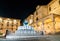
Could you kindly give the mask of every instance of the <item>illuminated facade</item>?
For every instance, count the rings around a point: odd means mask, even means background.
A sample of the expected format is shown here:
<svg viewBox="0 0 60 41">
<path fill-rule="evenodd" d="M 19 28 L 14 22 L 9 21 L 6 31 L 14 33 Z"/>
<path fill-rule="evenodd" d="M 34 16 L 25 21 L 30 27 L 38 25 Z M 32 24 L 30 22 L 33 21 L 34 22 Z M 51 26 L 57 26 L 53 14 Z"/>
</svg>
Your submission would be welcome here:
<svg viewBox="0 0 60 41">
<path fill-rule="evenodd" d="M 38 5 L 36 8 L 36 13 L 38 20 L 42 18 L 47 16 L 48 14 L 48 6 L 46 5 L 40 6 Z M 37 7 L 39 6 L 39 8 Z"/>
<path fill-rule="evenodd" d="M 36 8 L 36 10 L 33 15 L 34 19 L 33 21 L 35 22 L 32 23 L 32 27 L 33 25 L 34 27 L 37 31 L 42 31 L 46 34 L 55 34 L 56 32 L 60 32 L 60 25 L 59 27 L 60 23 L 60 0 L 52 0 L 49 4 L 41 6 L 39 4 Z"/>
<path fill-rule="evenodd" d="M 9 18 L 0 17 L 0 36 L 2 33 L 3 37 L 6 33 L 6 30 L 8 30 L 12 32 L 15 32 L 16 31 L 18 26 L 20 26 L 20 20 L 19 19 L 15 19 Z"/>
<path fill-rule="evenodd" d="M 29 25 L 31 25 L 34 21 L 33 20 L 34 18 L 32 14 L 29 16 L 28 17 L 26 20 L 27 20 Z"/>
<path fill-rule="evenodd" d="M 60 15 L 60 0 L 55 0 L 51 1 L 48 5 L 48 11 L 50 15 L 52 13 Z"/>
</svg>

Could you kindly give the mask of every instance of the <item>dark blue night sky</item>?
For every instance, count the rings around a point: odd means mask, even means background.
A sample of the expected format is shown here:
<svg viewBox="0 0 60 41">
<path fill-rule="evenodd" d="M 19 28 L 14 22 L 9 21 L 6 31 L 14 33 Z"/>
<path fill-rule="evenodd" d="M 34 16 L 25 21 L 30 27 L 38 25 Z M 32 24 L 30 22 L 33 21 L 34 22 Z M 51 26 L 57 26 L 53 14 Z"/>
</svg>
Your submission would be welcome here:
<svg viewBox="0 0 60 41">
<path fill-rule="evenodd" d="M 51 0 L 1 0 L 0 3 L 0 16 L 4 17 L 17 18 L 22 20 L 26 18 L 28 15 L 33 13 L 34 12 L 37 5 L 44 5 L 48 4 Z"/>
</svg>

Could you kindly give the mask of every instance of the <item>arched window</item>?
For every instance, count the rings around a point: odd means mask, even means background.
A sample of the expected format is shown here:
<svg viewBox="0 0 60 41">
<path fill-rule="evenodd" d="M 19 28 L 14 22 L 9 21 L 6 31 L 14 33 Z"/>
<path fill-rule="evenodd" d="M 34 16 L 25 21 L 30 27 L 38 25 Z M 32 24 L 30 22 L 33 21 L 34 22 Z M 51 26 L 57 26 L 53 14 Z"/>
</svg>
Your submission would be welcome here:
<svg viewBox="0 0 60 41">
<path fill-rule="evenodd" d="M 38 21 L 38 18 L 36 18 L 36 21 Z"/>
<path fill-rule="evenodd" d="M 7 22 L 7 26 L 9 26 L 9 22 Z"/>
<path fill-rule="evenodd" d="M 49 7 L 49 11 L 51 11 L 51 7 Z"/>
<path fill-rule="evenodd" d="M 60 0 L 59 1 L 59 6 L 60 4 Z"/>
</svg>

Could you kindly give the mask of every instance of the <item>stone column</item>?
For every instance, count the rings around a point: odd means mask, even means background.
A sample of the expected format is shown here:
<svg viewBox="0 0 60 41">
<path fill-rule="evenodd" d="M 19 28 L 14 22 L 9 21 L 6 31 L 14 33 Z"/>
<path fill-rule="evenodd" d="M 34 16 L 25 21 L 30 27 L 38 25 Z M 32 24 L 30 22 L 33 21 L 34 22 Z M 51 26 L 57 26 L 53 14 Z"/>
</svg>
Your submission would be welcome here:
<svg viewBox="0 0 60 41">
<path fill-rule="evenodd" d="M 56 33 L 55 24 L 55 18 L 53 13 L 52 15 L 52 20 L 54 29 L 54 33 Z"/>
</svg>

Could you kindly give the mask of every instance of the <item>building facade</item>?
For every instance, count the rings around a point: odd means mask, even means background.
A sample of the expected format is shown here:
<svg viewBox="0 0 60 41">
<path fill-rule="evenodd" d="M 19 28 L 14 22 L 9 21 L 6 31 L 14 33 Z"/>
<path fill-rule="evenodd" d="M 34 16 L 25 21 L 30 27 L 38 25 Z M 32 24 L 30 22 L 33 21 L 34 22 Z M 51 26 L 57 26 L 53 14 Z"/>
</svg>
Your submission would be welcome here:
<svg viewBox="0 0 60 41">
<path fill-rule="evenodd" d="M 50 15 L 52 13 L 60 15 L 60 0 L 54 0 L 48 4 L 48 11 Z"/>
<path fill-rule="evenodd" d="M 34 20 L 33 18 L 34 23 L 33 21 L 32 25 L 32 27 L 33 25 L 36 30 L 37 31 L 43 31 L 45 35 L 46 34 L 54 34 L 59 32 L 60 34 L 60 25 L 59 27 L 60 23 L 60 0 L 52 0 L 49 4 L 40 6 L 39 4 L 36 8 L 36 10 L 33 14 Z"/>
<path fill-rule="evenodd" d="M 0 34 L 2 34 L 4 36 L 6 34 L 6 30 L 8 30 L 12 32 L 15 32 L 17 29 L 19 25 L 20 27 L 20 19 L 18 19 L 8 18 L 0 17 Z"/>
</svg>

